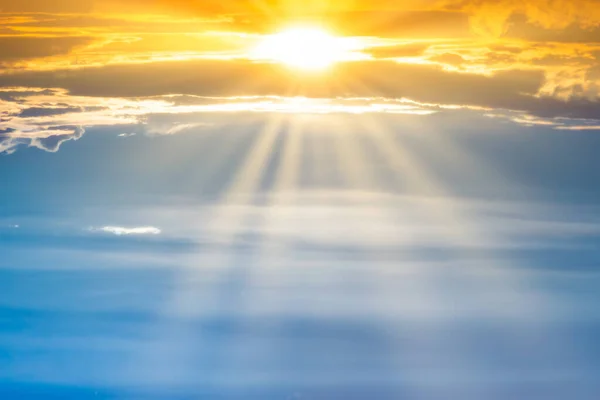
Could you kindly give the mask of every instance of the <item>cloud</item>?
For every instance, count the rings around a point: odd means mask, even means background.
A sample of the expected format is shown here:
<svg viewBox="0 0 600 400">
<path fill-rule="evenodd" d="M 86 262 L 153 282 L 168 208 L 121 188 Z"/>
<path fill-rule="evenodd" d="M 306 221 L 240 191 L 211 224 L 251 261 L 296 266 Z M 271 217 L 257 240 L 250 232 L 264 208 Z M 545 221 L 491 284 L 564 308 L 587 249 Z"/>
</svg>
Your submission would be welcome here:
<svg viewBox="0 0 600 400">
<path fill-rule="evenodd" d="M 576 221 L 569 220 L 561 206 L 541 203 L 529 204 L 499 200 L 494 201 L 458 198 L 400 195 L 382 192 L 339 190 L 304 190 L 292 193 L 267 192 L 250 204 L 243 194 L 238 197 L 230 194 L 230 204 L 181 205 L 177 210 L 159 207 L 136 210 L 140 217 L 153 214 L 160 219 L 160 223 L 170 235 L 186 242 L 203 245 L 230 244 L 237 232 L 245 232 L 244 240 L 247 244 L 266 242 L 273 244 L 313 250 L 317 252 L 325 250 L 331 254 L 354 254 L 376 249 L 382 259 L 392 255 L 410 258 L 416 252 L 456 246 L 467 248 L 523 249 L 550 248 L 567 244 L 570 239 L 600 237 L 600 227 L 596 219 Z M 151 227 L 129 228 L 109 226 L 94 231 L 116 235 L 161 234 L 160 230 Z M 428 216 L 432 210 L 451 210 L 447 216 L 432 221 Z M 466 240 L 458 225 L 468 231 L 480 233 Z M 190 225 L 181 221 L 214 221 L 208 224 Z M 464 226 L 451 217 L 468 220 Z"/>
<path fill-rule="evenodd" d="M 130 1 L 126 6 L 118 2 L 103 2 L 105 9 L 120 9 L 139 10 L 143 7 L 147 12 L 166 13 L 173 15 L 229 16 L 237 17 L 242 21 L 250 21 L 249 26 L 259 27 L 272 26 L 287 20 L 302 20 L 325 21 L 347 33 L 348 31 L 367 35 L 390 35 L 411 37 L 415 34 L 460 37 L 469 36 L 469 27 L 478 34 L 499 36 L 507 30 L 515 16 L 523 15 L 528 23 L 548 29 L 560 30 L 572 25 L 577 25 L 588 29 L 599 25 L 600 11 L 596 0 L 410 0 L 402 1 L 380 0 L 370 1 L 364 0 L 325 2 L 291 2 L 284 0 L 270 0 L 266 2 L 243 1 L 229 2 L 182 0 L 174 1 L 154 0 L 152 1 Z"/>
<path fill-rule="evenodd" d="M 78 126 L 52 126 L 47 128 L 27 132 L 27 136 L 20 136 L 22 132 L 8 129 L 0 132 L 0 153 L 12 154 L 18 146 L 23 145 L 30 147 L 35 147 L 50 152 L 57 152 L 64 141 L 77 140 L 81 138 L 85 132 L 85 128 Z"/>
<path fill-rule="evenodd" d="M 12 37 L 0 37 L 0 61 L 20 59 L 38 58 L 66 54 L 70 53 L 75 48 L 90 44 L 94 40 L 89 37 L 23 37 L 16 36 Z"/>
<path fill-rule="evenodd" d="M 164 62 L 61 70 L 57 71 L 29 71 L 0 76 L 0 85 L 39 87 L 60 86 L 76 96 L 115 97 L 135 97 L 158 96 L 176 93 L 209 97 L 274 96 L 299 96 L 325 98 L 379 97 L 392 99 L 405 98 L 421 103 L 478 107 L 524 111 L 530 114 L 545 117 L 596 118 L 600 110 L 599 103 L 584 97 L 560 98 L 550 95 L 538 96 L 546 83 L 546 74 L 543 69 L 530 68 L 501 70 L 488 75 L 446 70 L 437 65 L 402 64 L 390 61 L 369 61 L 341 63 L 329 73 L 311 77 L 299 76 L 283 66 L 239 60 L 196 60 L 192 61 Z"/>
<path fill-rule="evenodd" d="M 6 111 L 1 114 L 6 118 L 0 118 L 0 152 L 11 152 L 17 147 L 21 145 L 38 148 L 50 152 L 56 152 L 64 142 L 81 138 L 85 132 L 84 124 L 92 121 L 83 119 L 77 120 L 70 119 L 69 114 L 78 114 L 91 116 L 85 112 L 92 113 L 106 108 L 98 106 L 84 107 L 71 106 L 58 102 L 61 96 L 56 96 L 57 103 L 41 102 L 33 105 L 40 95 L 43 99 L 53 98 L 57 93 L 40 91 L 24 92 L 19 93 L 17 88 L 11 94 L 16 97 L 5 103 Z"/>
<path fill-rule="evenodd" d="M 159 95 L 131 98 L 72 95 L 63 89 L 15 88 L 0 89 L 0 96 L 9 99 L 2 102 L 4 110 L 0 114 L 0 153 L 11 154 L 19 147 L 34 147 L 51 152 L 57 152 L 65 141 L 81 139 L 88 127 L 115 127 L 122 138 L 135 134 L 166 135 L 215 132 L 226 127 L 236 127 L 246 124 L 262 124 L 274 113 L 287 114 L 291 120 L 294 115 L 355 115 L 367 114 L 394 115 L 403 114 L 424 116 L 441 112 L 459 114 L 468 110 L 481 114 L 506 119 L 525 126 L 547 125 L 563 130 L 592 130 L 582 126 L 597 126 L 600 122 L 597 116 L 598 104 L 592 101 L 578 100 L 562 100 L 534 96 L 536 85 L 530 82 L 531 75 L 526 72 L 514 71 L 492 77 L 478 76 L 472 83 L 468 83 L 473 76 L 468 74 L 448 73 L 436 67 L 427 67 L 426 72 L 435 72 L 439 76 L 424 74 L 421 79 L 430 82 L 427 87 L 409 81 L 397 83 L 398 87 L 388 86 L 389 74 L 380 73 L 367 90 L 360 87 L 349 87 L 358 91 L 333 92 L 334 97 L 237 96 Z M 376 95 L 371 97 L 353 97 L 350 95 L 371 93 L 374 89 Z M 201 91 L 207 88 L 189 86 L 190 91 Z M 464 81 L 454 81 L 455 75 Z M 430 90 L 442 86 L 444 90 Z M 394 68 L 401 65 L 390 63 Z"/>
<path fill-rule="evenodd" d="M 63 143 L 68 141 L 80 139 L 86 131 L 83 127 L 75 126 L 71 127 L 59 127 L 60 129 L 53 127 L 47 130 L 41 130 L 32 132 L 28 132 L 29 137 L 3 137 L 0 134 L 0 153 L 12 154 L 20 146 L 33 147 L 50 152 L 57 152 Z"/>
<path fill-rule="evenodd" d="M 571 26 L 577 26 L 587 30 L 598 26 L 599 13 L 596 0 L 410 0 L 400 1 L 382 0 L 368 1 L 364 0 L 325 2 L 290 2 L 286 0 L 252 1 L 207 1 L 185 0 L 170 1 L 162 0 L 134 0 L 126 2 L 111 0 L 100 1 L 88 0 L 77 1 L 67 0 L 44 1 L 38 0 L 9 1 L 0 0 L 0 10 L 6 13 L 34 13 L 25 20 L 6 27 L 23 26 L 98 28 L 111 26 L 121 30 L 128 30 L 127 24 L 136 28 L 135 33 L 153 29 L 144 20 L 154 21 L 157 32 L 178 32 L 182 23 L 190 33 L 194 29 L 186 23 L 195 18 L 196 27 L 211 23 L 218 29 L 241 32 L 258 33 L 271 31 L 280 27 L 283 21 L 301 21 L 326 22 L 328 26 L 343 34 L 386 37 L 421 38 L 469 38 L 475 34 L 498 37 L 507 32 L 515 22 L 515 18 L 521 17 L 527 25 L 548 30 L 562 30 Z M 171 30 L 165 29 L 165 21 L 180 20 Z M 137 15 L 128 19 L 126 15 Z M 121 23 L 129 19 L 129 24 Z"/>
<path fill-rule="evenodd" d="M 547 29 L 562 30 L 574 24 L 588 29 L 600 26 L 600 9 L 596 0 L 530 0 L 526 1 L 514 0 L 445 0 L 445 6 L 469 13 L 471 17 L 471 23 L 473 30 L 482 35 L 499 37 L 508 30 L 513 17 L 520 15 L 524 16 L 527 22 Z"/>
<path fill-rule="evenodd" d="M 66 114 L 83 112 L 92 111 L 99 111 L 103 109 L 102 107 L 93 107 L 85 108 L 70 106 L 57 107 L 49 106 L 45 107 L 42 106 L 38 107 L 32 107 L 24 109 L 16 116 L 23 118 L 36 117 L 44 117 L 62 115 Z"/>
<path fill-rule="evenodd" d="M 429 58 L 431 60 L 439 63 L 453 65 L 460 65 L 464 63 L 465 59 L 461 56 L 457 54 L 451 53 L 443 53 L 445 54 L 436 55 Z"/>
<path fill-rule="evenodd" d="M 370 8 L 332 12 L 321 18 L 338 31 L 346 35 L 369 36 L 403 38 L 408 40 L 417 38 L 426 39 L 437 39 L 446 37 L 459 38 L 467 38 L 472 36 L 470 29 L 468 14 L 453 11 L 439 10 L 420 10 L 410 9 L 407 4 L 398 3 L 390 9 L 377 8 L 375 3 Z"/>
<path fill-rule="evenodd" d="M 90 228 L 90 231 L 94 232 L 98 232 L 111 234 L 119 236 L 142 235 L 158 235 L 162 233 L 161 229 L 154 227 L 150 226 L 138 227 L 130 227 L 108 226 L 98 228 Z"/>
<path fill-rule="evenodd" d="M 56 152 L 64 142 L 81 138 L 85 132 L 85 126 L 110 125 L 118 125 L 124 123 L 136 123 L 136 118 L 129 116 L 136 113 L 136 109 L 130 109 L 132 104 L 139 104 L 116 99 L 112 100 L 83 98 L 68 95 L 64 90 L 54 89 L 38 89 L 8 88 L 0 91 L 0 104 L 4 110 L 0 114 L 0 153 L 13 153 L 18 146 L 34 147 L 51 152 Z"/>
<path fill-rule="evenodd" d="M 213 124 L 206 122 L 195 122 L 183 123 L 175 121 L 170 122 L 165 124 L 157 124 L 151 123 L 147 125 L 146 132 L 151 135 L 172 135 L 182 133 L 182 132 L 207 128 L 213 126 Z M 199 115 L 194 115 L 195 119 L 197 119 Z"/>
<path fill-rule="evenodd" d="M 561 130 L 582 131 L 599 131 L 600 133 L 600 125 L 572 125 L 570 126 L 560 126 L 555 129 L 557 129 Z"/>
<path fill-rule="evenodd" d="M 61 133 L 55 134 L 45 137 L 38 138 L 38 137 L 30 139 L 29 147 L 35 147 L 50 152 L 57 152 L 63 143 L 67 141 L 76 140 L 80 139 L 86 131 L 83 127 L 51 127 L 46 133 L 49 131 L 54 132 L 58 132 L 65 131 L 66 133 Z"/>
<path fill-rule="evenodd" d="M 67 0 L 48 2 L 33 0 L 17 3 L 0 0 L 0 28 L 4 34 L 0 41 L 0 65 L 5 71 L 0 78 L 2 86 L 63 87 L 80 94 L 106 97 L 184 94 L 227 97 L 245 95 L 288 95 L 285 83 L 299 84 L 298 95 L 331 97 L 360 96 L 408 97 L 416 101 L 447 104 L 464 92 L 465 104 L 516 109 L 547 115 L 536 109 L 535 100 L 525 97 L 539 95 L 565 100 L 572 98 L 597 100 L 600 86 L 592 71 L 598 60 L 593 51 L 598 50 L 599 18 L 595 0 L 534 0 L 525 2 L 514 0 L 417 0 L 397 2 L 384 0 L 337 2 L 288 2 L 284 0 L 227 2 L 183 0 L 172 2 L 159 0 L 122 2 L 85 0 L 80 3 Z M 365 53 L 377 60 L 404 58 L 423 65 L 397 65 L 393 70 L 380 63 L 339 65 L 334 78 L 302 80 L 276 68 L 242 60 L 261 35 L 281 28 L 285 21 L 315 21 L 342 35 L 356 35 L 365 37 Z M 500 105 L 468 98 L 470 93 L 506 72 L 517 70 L 539 75 L 545 82 L 533 93 L 515 88 L 513 97 L 503 101 L 504 93 L 498 94 Z M 416 88 L 404 88 L 407 74 L 413 83 L 424 86 L 434 82 L 437 100 L 426 99 L 423 93 L 415 95 Z M 380 73 L 389 73 L 387 88 L 374 87 L 371 93 L 347 87 L 347 82 L 358 82 L 367 90 Z M 431 64 L 442 64 L 439 73 L 460 72 L 448 78 L 456 81 L 457 85 L 440 84 Z M 566 105 L 566 116 L 584 116 L 569 107 L 590 107 L 588 103 L 577 101 Z M 491 97 L 500 89 L 487 87 Z M 345 92 L 331 88 L 341 83 Z M 428 67 L 431 76 L 423 76 Z M 107 84 L 114 77 L 116 84 Z M 323 84 L 329 79 L 333 85 Z"/>
<path fill-rule="evenodd" d="M 202 61 L 164 62 L 139 65 L 126 65 L 72 70 L 25 72 L 0 77 L 0 85 L 39 87 L 60 86 L 77 96 L 135 97 L 163 95 L 172 93 L 227 97 L 232 96 L 281 96 L 298 95 L 310 97 L 366 97 L 379 96 L 393 98 L 407 97 L 417 101 L 450 104 L 463 104 L 496 107 L 510 107 L 510 103 L 517 104 L 536 94 L 544 81 L 543 71 L 519 70 L 500 71 L 492 76 L 448 72 L 436 66 L 404 64 L 383 61 L 341 63 L 332 72 L 307 79 L 292 72 L 282 66 L 244 61 L 225 61 L 203 60 Z"/>
<path fill-rule="evenodd" d="M 54 13 L 69 13 L 88 12 L 93 9 L 94 0 L 54 0 L 50 1 L 44 0 L 22 0 L 18 1 L 6 0 L 0 0 L 0 10 L 3 12 L 21 12 L 30 13 L 30 12 L 41 13 L 47 12 Z"/>
<path fill-rule="evenodd" d="M 254 96 L 246 97 L 211 97 L 171 95 L 132 99 L 83 96 L 74 96 L 61 89 L 40 89 L 8 88 L 0 91 L 0 97 L 7 99 L 2 103 L 4 110 L 0 114 L 0 153 L 13 153 L 18 146 L 34 147 L 53 152 L 57 151 L 64 141 L 81 139 L 86 127 L 111 126 L 120 126 L 134 134 L 143 132 L 153 135 L 167 135 L 211 129 L 218 125 L 235 123 L 229 118 L 215 118 L 218 114 L 278 113 L 331 114 L 390 113 L 431 114 L 435 109 L 404 101 L 378 98 L 320 99 Z M 132 136 L 124 134 L 119 137 Z"/>
</svg>

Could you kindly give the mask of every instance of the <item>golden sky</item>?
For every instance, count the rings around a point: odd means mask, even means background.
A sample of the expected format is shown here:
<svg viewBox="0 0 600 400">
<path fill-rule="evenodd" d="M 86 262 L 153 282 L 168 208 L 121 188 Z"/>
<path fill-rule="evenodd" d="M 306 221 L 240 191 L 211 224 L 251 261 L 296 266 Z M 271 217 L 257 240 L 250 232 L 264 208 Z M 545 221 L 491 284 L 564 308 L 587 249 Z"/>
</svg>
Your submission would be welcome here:
<svg viewBox="0 0 600 400">
<path fill-rule="evenodd" d="M 412 102 L 428 107 L 463 107 L 486 110 L 492 115 L 510 112 L 521 113 L 530 121 L 559 124 L 556 118 L 595 119 L 600 113 L 597 101 L 600 87 L 600 8 L 595 0 L 419 0 L 397 1 L 386 0 L 322 1 L 268 0 L 226 1 L 174 0 L 169 1 L 29 0 L 16 1 L 0 0 L 0 85 L 6 93 L 27 89 L 50 90 L 76 98 L 144 99 L 175 95 L 221 98 L 274 96 L 281 98 L 300 96 L 323 99 L 371 99 Z M 338 40 L 348 40 L 349 54 L 321 71 L 300 71 L 275 60 L 257 58 L 256 48 L 278 32 L 301 26 L 317 27 Z M 16 105 L 3 103 L 5 117 L 0 128 L 5 132 L 21 131 L 8 122 L 8 108 Z M 294 58 L 295 42 L 288 46 L 279 44 L 279 50 Z"/>
</svg>

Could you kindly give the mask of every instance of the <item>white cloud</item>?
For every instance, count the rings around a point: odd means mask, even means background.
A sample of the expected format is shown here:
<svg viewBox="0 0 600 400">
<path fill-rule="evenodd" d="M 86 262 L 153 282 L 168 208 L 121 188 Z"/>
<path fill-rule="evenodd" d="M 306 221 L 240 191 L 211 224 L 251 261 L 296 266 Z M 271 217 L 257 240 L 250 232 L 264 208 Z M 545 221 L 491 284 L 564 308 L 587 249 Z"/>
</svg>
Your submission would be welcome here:
<svg viewBox="0 0 600 400">
<path fill-rule="evenodd" d="M 91 228 L 90 230 L 93 232 L 99 232 L 117 235 L 117 236 L 130 235 L 158 235 L 162 233 L 161 229 L 154 227 L 150 226 L 140 227 L 135 227 L 127 228 L 129 227 L 109 226 L 98 228 Z"/>
<path fill-rule="evenodd" d="M 133 99 L 75 96 L 63 89 L 46 89 L 0 88 L 0 93 L 10 100 L 0 100 L 0 153 L 12 154 L 18 146 L 36 147 L 49 152 L 56 152 L 64 141 L 81 139 L 86 127 L 113 126 L 145 126 L 145 133 L 153 135 L 171 135 L 198 129 L 214 127 L 214 123 L 206 120 L 205 115 L 246 113 L 323 114 L 354 114 L 377 113 L 427 115 L 438 111 L 432 107 L 402 100 L 378 98 L 315 99 L 299 97 L 260 96 L 234 97 L 163 96 Z M 150 118 L 154 115 L 164 115 L 177 116 L 181 120 L 158 124 Z M 136 132 L 124 132 L 117 136 L 123 138 L 134 136 Z"/>
<path fill-rule="evenodd" d="M 465 112 L 469 110 L 494 118 L 507 119 L 519 125 L 533 127 L 538 126 L 564 130 L 597 130 L 600 121 L 593 119 L 549 117 L 543 118 L 520 111 L 481 108 L 476 106 L 422 103 L 403 98 L 368 97 L 322 98 L 263 96 L 208 97 L 185 95 L 171 95 L 136 98 L 120 98 L 76 96 L 63 89 L 45 89 L 0 88 L 0 154 L 7 155 L 14 153 L 19 146 L 35 147 L 50 152 L 56 152 L 64 142 L 81 138 L 88 127 L 120 127 L 125 130 L 116 137 L 125 138 L 142 133 L 149 135 L 169 135 L 214 129 L 237 124 L 244 125 L 239 121 L 242 115 L 250 119 L 257 114 L 284 114 L 289 117 L 339 114 L 344 115 L 378 114 L 423 116 L 442 112 Z"/>
</svg>

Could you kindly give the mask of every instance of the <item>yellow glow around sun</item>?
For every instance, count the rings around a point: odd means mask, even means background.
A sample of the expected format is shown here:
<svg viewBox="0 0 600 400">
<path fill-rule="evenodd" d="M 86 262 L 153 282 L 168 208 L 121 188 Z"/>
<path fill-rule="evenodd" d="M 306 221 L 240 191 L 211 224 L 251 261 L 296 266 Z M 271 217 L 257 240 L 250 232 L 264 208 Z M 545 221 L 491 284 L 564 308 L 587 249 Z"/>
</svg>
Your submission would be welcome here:
<svg viewBox="0 0 600 400">
<path fill-rule="evenodd" d="M 253 58 L 276 61 L 298 69 L 307 70 L 323 70 L 337 62 L 352 58 L 352 52 L 357 49 L 357 45 L 353 39 L 337 37 L 320 28 L 306 27 L 290 28 L 276 34 L 270 35 L 263 39 L 254 50 L 252 54 Z"/>
</svg>

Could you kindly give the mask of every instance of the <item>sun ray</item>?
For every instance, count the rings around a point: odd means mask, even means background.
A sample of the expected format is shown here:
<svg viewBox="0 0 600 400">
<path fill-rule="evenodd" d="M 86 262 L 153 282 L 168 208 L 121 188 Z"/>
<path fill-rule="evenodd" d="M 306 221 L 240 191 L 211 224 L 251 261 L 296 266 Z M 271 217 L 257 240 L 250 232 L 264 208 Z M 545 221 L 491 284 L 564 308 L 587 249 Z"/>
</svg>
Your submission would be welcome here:
<svg viewBox="0 0 600 400">
<path fill-rule="evenodd" d="M 269 119 L 257 137 L 255 144 L 249 149 L 242 166 L 240 172 L 223 193 L 219 203 L 207 219 L 198 221 L 207 233 L 215 234 L 223 224 L 236 228 L 232 231 L 220 233 L 217 244 L 212 246 L 212 251 L 204 250 L 193 255 L 176 275 L 175 287 L 163 310 L 164 315 L 152 334 L 160 341 L 165 341 L 170 344 L 165 354 L 143 353 L 134 362 L 144 365 L 149 362 L 153 362 L 153 357 L 162 357 L 166 358 L 174 374 L 186 370 L 186 354 L 182 346 L 190 345 L 191 335 L 186 322 L 202 317 L 212 308 L 223 311 L 227 310 L 239 318 L 243 313 L 243 297 L 240 293 L 248 287 L 254 267 L 235 263 L 236 253 L 232 249 L 238 240 L 244 240 L 245 231 L 244 227 L 261 221 L 253 221 L 254 217 L 252 205 L 254 196 L 277 136 L 280 132 L 283 115 L 275 114 Z M 200 280 L 210 269 L 216 272 L 217 280 L 211 287 L 210 294 L 204 294 L 212 304 L 198 304 Z M 225 346 L 213 345 L 205 346 L 205 357 L 214 359 L 218 356 L 221 364 L 232 358 Z M 211 340 L 207 337 L 203 340 L 210 344 Z"/>
<path fill-rule="evenodd" d="M 447 198 L 448 193 L 440 182 L 435 179 L 433 175 L 424 164 L 420 162 L 409 152 L 392 139 L 394 135 L 390 128 L 372 115 L 367 113 L 361 115 L 357 122 L 367 136 L 379 151 L 383 160 L 396 172 L 397 181 L 400 176 L 408 181 L 410 193 L 418 192 L 435 199 L 442 199 Z M 453 227 L 453 235 L 447 238 L 458 252 L 467 252 L 469 257 L 489 258 L 487 253 L 478 246 L 472 245 L 482 242 L 490 243 L 497 239 L 475 227 L 466 215 L 460 213 L 450 205 L 441 206 L 439 201 L 432 204 L 426 204 L 426 213 L 422 216 L 434 222 L 441 222 Z M 506 289 L 513 289 L 521 285 L 513 277 L 506 273 L 504 268 L 496 263 L 493 263 L 486 268 L 504 276 L 502 285 Z M 522 303 L 527 304 L 531 310 L 539 308 L 539 300 L 528 299 Z M 365 89 L 369 89 L 360 81 L 354 81 L 350 84 Z M 483 291 L 481 295 L 489 298 L 491 293 Z M 493 302 L 497 304 L 504 300 L 496 297 Z M 421 126 L 421 131 L 426 133 L 429 129 Z M 498 284 L 497 278 L 489 284 Z M 525 310 L 513 310 L 518 313 Z M 410 134 L 408 131 L 402 134 Z M 456 149 L 456 155 L 460 154 Z M 400 179 L 398 183 L 403 184 Z"/>
<path fill-rule="evenodd" d="M 269 158 L 271 156 L 274 144 L 281 132 L 284 115 L 275 112 L 268 120 L 262 131 L 259 135 L 255 145 L 253 145 L 243 164 L 234 180 L 225 191 L 224 201 L 227 203 L 232 200 L 233 196 L 240 195 L 246 198 L 254 194 L 259 184 Z"/>
<path fill-rule="evenodd" d="M 371 170 L 364 151 L 361 147 L 357 137 L 361 133 L 354 132 L 348 132 L 347 134 L 341 133 L 335 135 L 335 154 L 348 185 L 351 187 L 358 187 L 361 191 L 373 187 L 377 188 L 382 187 L 381 179 Z"/>
<path fill-rule="evenodd" d="M 288 120 L 289 124 L 285 133 L 285 142 L 281 156 L 281 164 L 280 169 L 276 174 L 274 189 L 274 193 L 283 193 L 292 192 L 298 189 L 300 170 L 302 163 L 303 146 L 302 141 L 302 136 L 303 132 L 301 124 L 293 115 Z"/>
<path fill-rule="evenodd" d="M 485 176 L 489 181 L 493 181 L 496 186 L 500 187 L 504 190 L 510 189 L 518 192 L 526 196 L 529 194 L 529 189 L 515 182 L 510 182 L 502 175 L 493 169 L 488 167 L 484 160 L 478 159 L 474 155 L 467 152 L 452 141 L 448 139 L 448 135 L 443 132 L 433 129 L 431 125 L 425 125 L 422 119 L 416 119 L 409 127 L 412 131 L 419 132 L 426 132 L 429 134 L 421 135 L 415 135 L 416 140 L 420 141 L 426 145 L 428 149 L 436 154 L 436 159 L 445 160 L 447 164 L 458 167 L 464 171 L 477 171 L 481 176 Z"/>
<path fill-rule="evenodd" d="M 499 316 L 504 320 L 525 320 L 544 311 L 544 299 L 537 293 L 532 293 L 527 287 L 526 278 L 513 274 L 495 253 L 476 243 L 495 243 L 500 239 L 488 231 L 482 229 L 473 222 L 471 216 L 458 207 L 453 207 L 453 201 L 445 196 L 444 187 L 427 170 L 426 166 L 405 150 L 398 143 L 391 139 L 392 132 L 384 125 L 372 120 L 363 124 L 366 133 L 373 141 L 382 154 L 382 158 L 400 173 L 408 174 L 413 188 L 420 189 L 441 201 L 420 203 L 419 210 L 425 219 L 435 223 L 443 223 L 452 228 L 450 235 L 445 235 L 444 239 L 450 246 L 448 268 L 431 271 L 439 281 L 441 273 L 447 273 L 450 278 L 459 278 L 470 290 L 471 298 L 465 300 L 470 304 L 461 304 L 461 307 L 472 307 L 477 311 Z M 427 293 L 428 300 L 435 299 L 441 304 L 449 304 L 456 301 L 456 295 L 452 293 L 447 294 L 431 281 L 435 277 L 426 274 L 418 292 L 422 294 Z M 455 358 L 467 364 L 475 362 L 479 359 L 479 355 L 473 351 L 469 343 L 443 337 L 432 337 L 433 340 L 447 342 L 445 346 L 455 350 L 460 356 Z M 543 323 L 532 327 L 527 334 L 520 332 L 515 342 L 530 347 L 545 336 Z M 424 338 L 414 337 L 411 343 L 416 346 L 423 342 Z M 378 293 L 383 289 L 377 281 L 373 284 Z M 504 333 L 508 336 L 513 334 L 507 327 Z M 485 397 L 486 387 L 478 388 Z M 452 263 L 460 260 L 460 269 Z M 372 118 L 366 114 L 364 118 Z M 419 172 L 413 173 L 416 168 Z"/>
<path fill-rule="evenodd" d="M 492 236 L 490 232 L 478 228 L 464 212 L 460 212 L 458 207 L 452 207 L 453 201 L 448 198 L 443 185 L 435 179 L 424 164 L 417 161 L 415 157 L 401 147 L 398 143 L 391 139 L 392 134 L 387 127 L 380 123 L 370 116 L 364 115 L 370 121 L 364 124 L 365 130 L 379 149 L 384 160 L 401 175 L 408 178 L 413 188 L 409 191 L 419 190 L 428 196 L 439 201 L 424 202 L 423 207 L 424 217 L 434 223 L 442 223 L 452 227 L 451 234 L 444 237 L 452 246 L 452 253 L 460 257 L 465 255 L 467 259 L 483 261 L 479 269 L 487 271 L 488 275 L 478 275 L 479 279 L 485 277 L 485 282 L 478 281 L 473 287 L 481 298 L 493 305 L 496 312 L 506 313 L 505 317 L 515 317 L 540 310 L 540 299 L 532 297 L 528 291 L 516 289 L 524 285 L 517 278 L 509 273 L 504 266 L 495 259 L 496 255 L 489 252 L 483 244 L 496 242 L 499 238 Z M 519 294 L 524 297 L 518 301 L 523 305 L 519 308 L 504 308 L 500 306 L 507 300 L 498 293 L 508 293 Z M 473 272 L 465 268 L 462 272 L 464 278 L 475 279 Z"/>
</svg>

